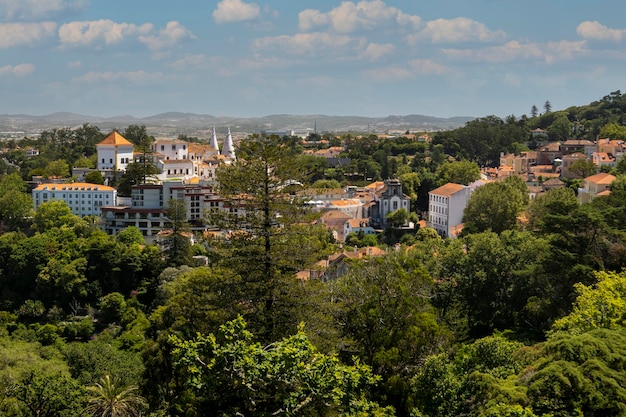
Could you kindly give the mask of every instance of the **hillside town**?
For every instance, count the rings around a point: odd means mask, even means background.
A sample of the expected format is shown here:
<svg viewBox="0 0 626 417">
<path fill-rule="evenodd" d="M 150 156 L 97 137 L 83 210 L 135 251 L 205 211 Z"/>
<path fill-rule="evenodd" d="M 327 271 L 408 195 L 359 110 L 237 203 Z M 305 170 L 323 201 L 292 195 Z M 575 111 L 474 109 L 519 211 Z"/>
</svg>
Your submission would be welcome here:
<svg viewBox="0 0 626 417">
<path fill-rule="evenodd" d="M 206 129 L 207 137 L 154 137 L 138 124 L 106 132 L 89 124 L 45 130 L 36 136 L 6 139 L 0 152 L 0 337 L 0 406 L 1 415 L 94 415 L 101 386 L 114 393 L 129 389 L 134 415 L 205 415 L 206 410 L 219 410 L 224 415 L 319 415 L 317 410 L 354 410 L 359 415 L 439 417 L 443 415 L 544 417 L 550 415 L 620 415 L 622 376 L 614 361 L 623 359 L 626 274 L 626 217 L 626 128 L 614 114 L 612 123 L 573 123 L 563 111 L 526 118 L 480 117 L 453 131 L 359 133 L 263 132 L 246 136 L 223 125 Z M 286 413 L 293 392 L 306 412 Z M 621 95 L 591 106 L 602 109 L 623 99 Z M 579 379 L 575 395 L 563 389 Z M 607 371 L 586 373 L 589 366 L 600 366 Z M 611 400 L 597 394 L 608 390 Z"/>
</svg>

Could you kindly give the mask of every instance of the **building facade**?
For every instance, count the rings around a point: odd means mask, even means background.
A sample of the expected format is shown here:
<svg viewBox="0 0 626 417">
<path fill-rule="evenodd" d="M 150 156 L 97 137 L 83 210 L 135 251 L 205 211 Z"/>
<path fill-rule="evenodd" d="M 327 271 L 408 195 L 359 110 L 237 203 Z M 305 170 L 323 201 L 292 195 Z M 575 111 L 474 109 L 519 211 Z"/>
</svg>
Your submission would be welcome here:
<svg viewBox="0 0 626 417">
<path fill-rule="evenodd" d="M 44 202 L 57 200 L 66 202 L 73 214 L 83 217 L 93 215 L 101 216 L 103 206 L 104 207 L 116 204 L 117 192 L 115 188 L 103 185 L 78 182 L 80 183 L 65 183 L 61 184 L 47 183 L 38 185 L 32 192 L 33 202 L 35 212 Z"/>
</svg>

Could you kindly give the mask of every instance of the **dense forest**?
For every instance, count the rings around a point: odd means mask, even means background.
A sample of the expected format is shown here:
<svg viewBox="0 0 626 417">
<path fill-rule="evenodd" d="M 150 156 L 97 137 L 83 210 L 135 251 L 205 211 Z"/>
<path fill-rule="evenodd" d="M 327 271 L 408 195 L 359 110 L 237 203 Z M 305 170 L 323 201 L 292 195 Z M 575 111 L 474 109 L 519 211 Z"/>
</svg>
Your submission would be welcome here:
<svg viewBox="0 0 626 417">
<path fill-rule="evenodd" d="M 296 280 L 296 272 L 339 250 L 339 244 L 291 194 L 284 192 L 284 184 L 296 181 L 317 187 L 332 187 L 392 177 L 400 178 L 417 211 L 427 208 L 427 192 L 448 181 L 466 184 L 478 178 L 481 166 L 497 164 L 500 152 L 517 152 L 537 146 L 530 130 L 544 128 L 549 140 L 604 137 L 623 138 L 626 97 L 617 91 L 590 105 L 553 112 L 547 101 L 541 115 L 533 105 L 530 116 L 477 119 L 454 131 L 435 133 L 430 144 L 405 137 L 380 139 L 374 135 L 319 136 L 315 148 L 340 144 L 351 164 L 331 169 L 324 158 L 302 153 L 307 144 L 296 138 L 252 138 L 239 144 L 237 163 L 218 169 L 221 195 L 246 207 L 246 217 L 206 212 L 212 223 L 234 231 L 225 238 L 209 235 L 192 244 L 182 238 L 185 222 L 171 214 L 174 233 L 166 249 L 146 244 L 140 232 L 131 226 L 113 238 L 99 229 L 95 218 L 74 216 L 64 202 L 46 202 L 33 214 L 26 183 L 33 175 L 71 177 L 69 167 L 94 167 L 95 145 L 105 136 L 95 126 L 56 130 L 9 143 L 0 164 L 0 346 L 0 416 L 429 416 L 625 416 L 626 412 L 626 163 L 617 164 L 610 195 L 579 205 L 574 182 L 529 201 L 527 185 L 516 176 L 483 186 L 472 195 L 466 211 L 466 229 L 459 239 L 442 239 L 428 227 L 400 236 L 389 231 L 359 244 L 372 243 L 388 249 L 385 256 L 348 261 L 347 273 L 334 280 Z M 130 126 L 122 133 L 140 148 L 151 140 L 142 126 Z M 145 164 L 136 165 L 119 183 L 132 184 L 144 175 Z M 193 255 L 206 256 L 209 266 L 195 266 Z M 27 159 L 25 148 L 37 147 L 41 154 Z"/>
</svg>

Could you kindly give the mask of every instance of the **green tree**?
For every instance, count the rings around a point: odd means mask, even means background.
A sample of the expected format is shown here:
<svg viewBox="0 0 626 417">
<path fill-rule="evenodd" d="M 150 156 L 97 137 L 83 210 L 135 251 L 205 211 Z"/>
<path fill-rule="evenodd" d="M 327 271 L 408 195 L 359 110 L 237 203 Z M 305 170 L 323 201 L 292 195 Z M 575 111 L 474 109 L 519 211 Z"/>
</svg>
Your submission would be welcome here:
<svg viewBox="0 0 626 417">
<path fill-rule="evenodd" d="M 98 184 L 104 184 L 104 178 L 100 172 L 98 171 L 90 171 L 86 176 L 85 180 L 87 183 Z"/>
<path fill-rule="evenodd" d="M 118 381 L 113 380 L 109 375 L 105 375 L 100 381 L 92 386 L 87 387 L 89 398 L 88 404 L 84 410 L 84 414 L 94 417 L 139 417 L 146 406 L 145 400 L 139 395 L 136 387 L 120 385 Z"/>
<path fill-rule="evenodd" d="M 571 334 L 580 334 L 597 328 L 614 329 L 622 329 L 626 323 L 626 272 L 617 273 L 613 272 L 596 272 L 597 282 L 592 286 L 588 286 L 581 283 L 574 284 L 578 295 L 574 304 L 572 312 L 566 316 L 556 320 L 553 326 L 554 331 L 565 331 Z"/>
<path fill-rule="evenodd" d="M 606 138 L 620 140 L 626 140 L 626 126 L 615 123 L 608 123 L 600 129 L 600 138 Z"/>
<path fill-rule="evenodd" d="M 569 171 L 573 173 L 580 178 L 585 178 L 590 176 L 596 173 L 598 168 L 593 162 L 592 160 L 586 159 L 579 159 L 573 162 L 569 168 Z"/>
<path fill-rule="evenodd" d="M 69 166 L 65 160 L 56 160 L 48 163 L 44 170 L 44 176 L 47 178 L 64 178 L 69 177 L 70 173 Z"/>
<path fill-rule="evenodd" d="M 67 203 L 61 200 L 51 200 L 41 204 L 36 211 L 33 218 L 34 223 L 33 225 L 37 231 L 42 232 L 64 225 L 74 225 L 79 219 L 77 216 L 73 215 Z"/>
<path fill-rule="evenodd" d="M 407 222 L 409 215 L 406 209 L 402 208 L 391 212 L 387 216 L 387 222 L 393 227 L 399 227 L 403 226 Z"/>
<path fill-rule="evenodd" d="M 32 213 L 33 202 L 31 197 L 27 193 L 12 189 L 4 192 L 0 192 L 0 220 L 7 226 L 9 230 L 15 230 L 24 224 L 26 220 Z"/>
<path fill-rule="evenodd" d="M 282 315 L 278 310 L 299 301 L 288 296 L 295 288 L 294 274 L 302 267 L 316 262 L 319 245 L 311 240 L 311 234 L 307 233 L 308 226 L 303 226 L 304 222 L 311 218 L 302 202 L 285 191 L 287 187 L 295 182 L 307 184 L 306 173 L 302 171 L 290 148 L 273 138 L 252 138 L 241 142 L 237 151 L 238 158 L 235 163 L 221 167 L 217 172 L 220 195 L 226 200 L 226 206 L 231 208 L 230 212 L 219 211 L 209 213 L 208 223 L 217 225 L 226 230 L 232 230 L 229 240 L 222 243 L 218 262 L 233 270 L 244 279 L 242 286 L 249 303 L 251 325 L 259 327 L 257 333 L 272 340 L 295 328 L 292 314 Z M 326 233 L 321 239 L 329 239 Z"/>
<path fill-rule="evenodd" d="M 175 265 L 188 264 L 191 260 L 191 243 L 188 236 L 187 213 L 185 200 L 170 199 L 166 211 L 169 226 L 171 227 L 171 235 L 166 238 L 165 250 L 169 265 Z"/>
<path fill-rule="evenodd" d="M 567 139 L 571 136 L 572 130 L 572 124 L 568 119 L 567 115 L 563 114 L 559 114 L 549 127 L 547 128 L 548 134 L 550 139 L 556 141 L 562 141 Z"/>
<path fill-rule="evenodd" d="M 408 387 L 407 382 L 412 374 L 413 364 L 421 362 L 428 354 L 446 346 L 449 334 L 438 322 L 434 310 L 429 301 L 432 296 L 433 286 L 432 279 L 420 265 L 398 254 L 374 259 L 352 265 L 348 273 L 332 284 L 332 295 L 339 307 L 336 313 L 342 335 L 348 339 L 343 344 L 344 353 L 356 354 L 378 374 L 384 378 L 380 388 L 376 390 L 378 398 L 395 407 L 399 414 L 407 414 L 409 406 L 407 399 Z"/>
<path fill-rule="evenodd" d="M 381 417 L 394 415 L 392 409 L 380 407 L 375 403 L 367 399 L 367 390 L 378 380 L 369 367 L 358 362 L 351 366 L 341 364 L 337 357 L 318 353 L 301 328 L 297 334 L 265 346 L 254 340 L 243 319 L 239 318 L 222 326 L 216 335 L 198 335 L 196 340 L 183 340 L 172 336 L 174 361 L 185 385 L 193 394 L 187 396 L 189 404 L 180 404 L 181 408 L 199 412 L 209 410 L 216 415 L 299 416 L 331 416 L 338 415 L 353 416 L 368 415 Z"/>
<path fill-rule="evenodd" d="M 465 160 L 442 164 L 438 167 L 436 173 L 441 183 L 444 184 L 449 182 L 467 185 L 479 179 L 480 179 L 480 168 L 476 162 Z"/>
<path fill-rule="evenodd" d="M 134 226 L 130 226 L 125 228 L 119 232 L 116 236 L 117 241 L 124 244 L 128 246 L 135 244 L 145 244 L 145 239 L 141 232 L 138 228 Z"/>
<path fill-rule="evenodd" d="M 480 232 L 490 230 L 496 233 L 500 233 L 505 230 L 515 229 L 518 215 L 522 212 L 528 199 L 528 192 L 521 190 L 525 187 L 520 186 L 519 178 L 515 177 L 509 177 L 502 181 L 485 184 L 474 191 L 471 196 L 464 211 L 465 232 Z M 498 205 L 493 203 L 498 201 Z"/>
</svg>

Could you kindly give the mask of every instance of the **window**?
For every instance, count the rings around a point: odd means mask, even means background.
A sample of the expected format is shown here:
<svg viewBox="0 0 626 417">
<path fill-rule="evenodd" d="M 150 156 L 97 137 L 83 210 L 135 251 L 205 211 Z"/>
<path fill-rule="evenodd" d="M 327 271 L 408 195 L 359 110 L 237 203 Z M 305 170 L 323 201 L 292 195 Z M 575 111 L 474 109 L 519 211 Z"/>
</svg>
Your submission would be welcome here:
<svg viewBox="0 0 626 417">
<path fill-rule="evenodd" d="M 110 159 L 110 163 L 112 164 L 113 163 L 113 159 L 111 157 Z"/>
<path fill-rule="evenodd" d="M 161 151 L 164 151 L 164 145 L 161 145 Z"/>
</svg>

